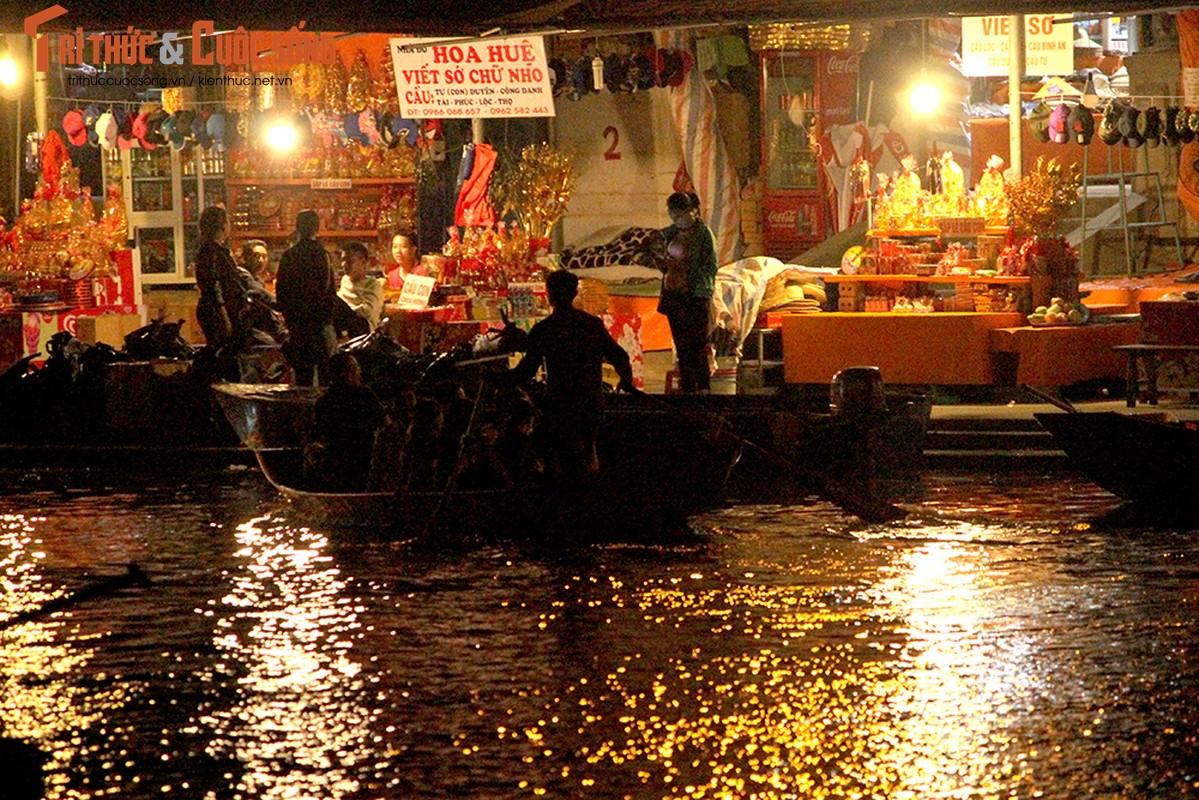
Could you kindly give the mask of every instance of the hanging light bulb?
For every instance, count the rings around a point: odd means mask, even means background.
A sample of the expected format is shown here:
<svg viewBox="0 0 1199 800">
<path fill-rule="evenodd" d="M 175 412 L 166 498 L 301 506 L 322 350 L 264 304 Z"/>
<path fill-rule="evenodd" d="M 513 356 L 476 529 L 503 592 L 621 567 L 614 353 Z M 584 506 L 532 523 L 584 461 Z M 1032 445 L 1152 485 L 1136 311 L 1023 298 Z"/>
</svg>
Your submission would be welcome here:
<svg viewBox="0 0 1199 800">
<path fill-rule="evenodd" d="M 591 61 L 594 91 L 599 92 L 605 88 L 604 77 L 604 61 L 597 53 Z"/>
<path fill-rule="evenodd" d="M 266 140 L 268 145 L 275 150 L 281 152 L 291 151 L 298 144 L 299 135 L 294 125 L 288 120 L 280 118 L 271 122 L 266 129 Z"/>
<path fill-rule="evenodd" d="M 0 58 L 0 84 L 7 86 L 13 86 L 17 81 L 17 64 L 10 54 L 4 53 Z"/>
<path fill-rule="evenodd" d="M 909 98 L 912 107 L 918 113 L 927 115 L 936 111 L 940 104 L 940 89 L 928 80 L 927 75 L 922 71 L 921 79 L 911 90 Z"/>
</svg>

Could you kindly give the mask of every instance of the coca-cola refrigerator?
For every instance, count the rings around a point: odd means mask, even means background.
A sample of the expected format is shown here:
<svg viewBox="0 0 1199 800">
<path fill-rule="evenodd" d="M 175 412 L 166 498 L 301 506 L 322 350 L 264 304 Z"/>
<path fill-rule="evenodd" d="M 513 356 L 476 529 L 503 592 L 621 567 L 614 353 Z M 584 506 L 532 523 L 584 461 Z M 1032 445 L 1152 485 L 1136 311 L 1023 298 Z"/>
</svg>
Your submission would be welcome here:
<svg viewBox="0 0 1199 800">
<path fill-rule="evenodd" d="M 856 97 L 860 56 L 854 52 L 823 51 L 769 51 L 761 54 L 762 154 L 764 240 L 767 254 L 787 261 L 825 239 L 830 233 L 831 206 L 828 197 L 817 144 L 825 127 L 853 121 L 856 113 Z"/>
</svg>

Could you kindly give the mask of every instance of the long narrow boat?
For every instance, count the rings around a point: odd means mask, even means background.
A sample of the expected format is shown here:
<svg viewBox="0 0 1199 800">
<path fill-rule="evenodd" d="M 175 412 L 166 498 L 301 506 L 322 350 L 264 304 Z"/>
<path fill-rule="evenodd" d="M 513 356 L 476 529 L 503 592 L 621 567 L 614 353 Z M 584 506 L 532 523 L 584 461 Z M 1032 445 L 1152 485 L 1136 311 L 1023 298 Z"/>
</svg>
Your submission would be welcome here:
<svg viewBox="0 0 1199 800">
<path fill-rule="evenodd" d="M 392 526 L 416 534 L 434 527 L 461 533 L 530 532 L 661 528 L 683 524 L 689 516 L 722 504 L 724 483 L 739 453 L 734 443 L 711 436 L 681 418 L 664 415 L 623 420 L 619 442 L 606 437 L 600 441 L 600 473 L 587 486 L 523 486 L 510 489 L 437 489 L 401 492 L 329 492 L 312 487 L 304 475 L 303 449 L 314 427 L 314 404 L 320 390 L 272 385 L 222 384 L 215 386 L 220 405 L 242 442 L 253 450 L 264 475 L 301 513 L 335 524 Z"/>
<path fill-rule="evenodd" d="M 500 515 L 525 527 L 676 523 L 693 514 L 719 506 L 729 499 L 778 503 L 802 502 L 815 495 L 829 499 L 868 521 L 885 521 L 903 515 L 891 502 L 890 480 L 918 476 L 930 409 L 927 397 L 897 401 L 887 413 L 854 416 L 804 413 L 769 399 L 720 397 L 660 398 L 612 396 L 607 404 L 599 445 L 601 473 L 592 485 L 565 489 L 536 486 L 509 491 L 417 491 L 403 494 L 322 492 L 305 483 L 300 453 L 314 428 L 313 407 L 320 390 L 273 385 L 217 384 L 217 399 L 242 442 L 253 450 L 266 477 L 300 509 L 337 521 L 442 519 L 456 516 L 460 526 L 482 518 L 493 523 Z"/>
<path fill-rule="evenodd" d="M 1192 503 L 1195 488 L 1199 483 L 1199 430 L 1191 424 L 1163 421 L 1160 414 L 1146 415 L 1112 412 L 1081 412 L 1077 413 L 1039 413 L 1036 418 L 1088 479 L 1111 493 L 1146 506 L 1181 507 Z"/>
</svg>

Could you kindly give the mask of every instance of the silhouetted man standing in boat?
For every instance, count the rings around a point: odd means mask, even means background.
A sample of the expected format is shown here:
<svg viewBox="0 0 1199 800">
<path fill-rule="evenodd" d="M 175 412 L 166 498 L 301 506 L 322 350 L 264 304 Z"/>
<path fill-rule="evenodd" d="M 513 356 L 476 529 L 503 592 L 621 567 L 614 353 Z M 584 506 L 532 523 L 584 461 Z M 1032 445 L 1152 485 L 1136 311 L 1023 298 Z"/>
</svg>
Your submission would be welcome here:
<svg viewBox="0 0 1199 800">
<path fill-rule="evenodd" d="M 325 249 L 314 240 L 320 224 L 319 214 L 310 209 L 299 211 L 296 222 L 298 241 L 282 255 L 276 287 L 278 305 L 290 333 L 290 338 L 285 348 L 285 354 L 294 371 L 296 385 L 311 385 L 336 349 L 336 335 L 333 328 L 334 302 L 337 298 L 331 269 Z"/>
<path fill-rule="evenodd" d="M 637 394 L 628 355 L 609 334 L 600 319 L 572 305 L 578 291 L 578 277 L 566 271 L 555 271 L 546 280 L 548 298 L 553 310 L 550 316 L 534 325 L 528 336 L 526 352 L 520 363 L 509 372 L 510 380 L 521 383 L 530 381 L 544 362 L 546 373 L 546 398 L 542 412 L 542 437 L 547 449 L 546 456 L 551 472 L 561 476 L 580 477 L 597 471 L 596 443 L 601 419 L 603 386 L 602 365 L 605 361 L 614 367 L 620 380 L 618 389 Z"/>
</svg>

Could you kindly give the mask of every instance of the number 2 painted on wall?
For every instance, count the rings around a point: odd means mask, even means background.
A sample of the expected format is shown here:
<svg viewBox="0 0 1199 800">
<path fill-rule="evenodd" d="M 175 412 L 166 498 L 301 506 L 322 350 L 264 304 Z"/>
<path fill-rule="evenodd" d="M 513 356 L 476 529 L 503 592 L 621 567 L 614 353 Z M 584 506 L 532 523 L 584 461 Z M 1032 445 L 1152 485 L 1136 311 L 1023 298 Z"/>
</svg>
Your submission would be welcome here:
<svg viewBox="0 0 1199 800">
<path fill-rule="evenodd" d="M 612 141 L 610 145 L 604 153 L 605 160 L 620 160 L 622 155 L 618 150 L 620 136 L 617 128 L 613 126 L 607 126 L 603 132 L 603 138 L 608 139 L 610 134 Z"/>
</svg>

